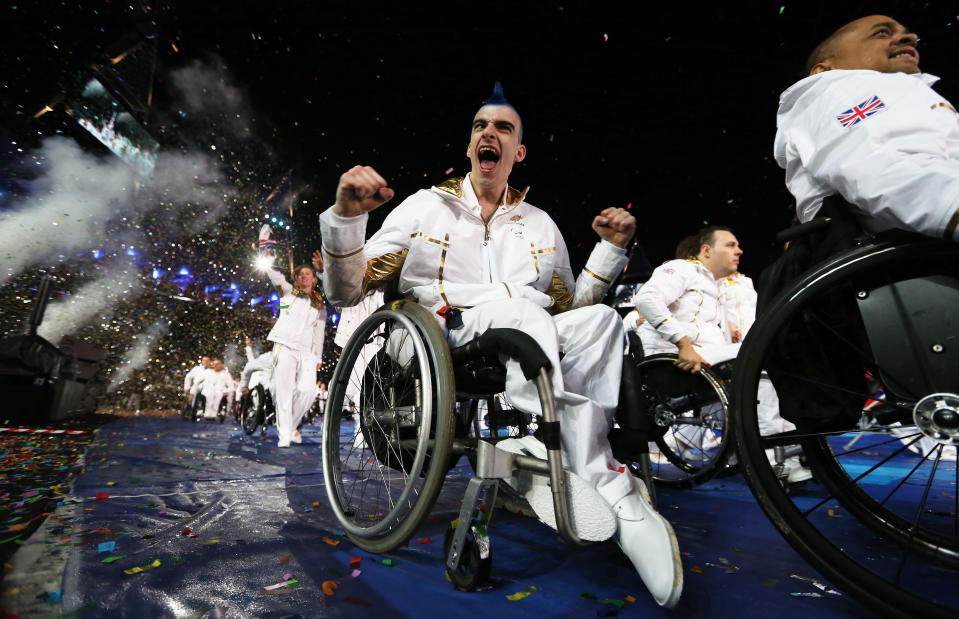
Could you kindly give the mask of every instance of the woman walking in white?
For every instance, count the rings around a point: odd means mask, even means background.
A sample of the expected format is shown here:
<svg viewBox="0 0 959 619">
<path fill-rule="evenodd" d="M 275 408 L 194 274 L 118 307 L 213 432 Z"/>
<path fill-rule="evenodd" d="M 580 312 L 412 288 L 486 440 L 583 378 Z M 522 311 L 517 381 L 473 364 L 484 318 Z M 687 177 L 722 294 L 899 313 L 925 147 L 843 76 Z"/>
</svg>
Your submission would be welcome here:
<svg viewBox="0 0 959 619">
<path fill-rule="evenodd" d="M 317 279 L 313 271 L 322 272 L 323 262 L 320 252 L 313 252 L 313 266 L 302 264 L 294 268 L 294 285 L 290 284 L 279 270 L 270 264 L 266 271 L 271 282 L 281 295 L 278 318 L 267 338 L 273 343 L 275 407 L 277 415 L 278 447 L 289 447 L 291 443 L 300 443 L 302 439 L 296 428 L 312 404 L 317 394 L 316 376 L 318 364 L 322 357 L 327 313 L 320 293 L 314 289 Z M 267 235 L 270 229 L 265 225 Z"/>
</svg>

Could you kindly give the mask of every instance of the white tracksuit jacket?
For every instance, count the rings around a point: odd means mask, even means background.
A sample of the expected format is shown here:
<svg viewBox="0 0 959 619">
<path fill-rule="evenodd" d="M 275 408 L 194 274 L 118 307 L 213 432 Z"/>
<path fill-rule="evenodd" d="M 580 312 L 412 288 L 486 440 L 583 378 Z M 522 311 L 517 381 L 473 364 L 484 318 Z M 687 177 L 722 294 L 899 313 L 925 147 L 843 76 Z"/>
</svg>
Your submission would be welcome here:
<svg viewBox="0 0 959 619">
<path fill-rule="evenodd" d="M 446 305 L 464 308 L 462 328 L 449 331 L 450 346 L 460 345 L 491 327 L 513 327 L 527 332 L 539 343 L 553 364 L 552 378 L 557 414 L 561 422 L 563 447 L 572 470 L 592 484 L 610 505 L 634 489 L 624 468 L 614 461 L 606 437 L 618 399 L 624 340 L 621 318 L 610 306 L 595 305 L 627 262 L 625 251 L 603 240 L 595 246 L 580 277 L 574 279 L 562 234 L 548 214 L 524 201 L 525 193 L 510 188 L 504 193 L 503 202 L 487 223 L 481 217 L 481 209 L 468 177 L 450 180 L 409 197 L 388 214 L 381 228 L 364 244 L 367 216 L 339 217 L 329 208 L 320 217 L 325 262 L 324 283 L 329 300 L 339 306 L 355 305 L 369 289 L 392 276 L 398 276 L 399 290 L 433 312 Z M 520 409 L 538 413 L 539 403 L 534 386 L 524 378 L 517 362 L 507 361 L 507 396 Z"/>
<path fill-rule="evenodd" d="M 926 74 L 884 73 L 868 70 L 833 70 L 805 78 L 782 93 L 777 118 L 777 132 L 774 149 L 777 162 L 786 170 L 786 185 L 797 200 L 796 209 L 799 220 L 805 223 L 816 214 L 824 197 L 838 193 L 857 207 L 863 225 L 872 232 L 896 227 L 942 238 L 954 239 L 959 218 L 959 117 L 954 107 L 930 87 L 939 78 Z"/>
</svg>

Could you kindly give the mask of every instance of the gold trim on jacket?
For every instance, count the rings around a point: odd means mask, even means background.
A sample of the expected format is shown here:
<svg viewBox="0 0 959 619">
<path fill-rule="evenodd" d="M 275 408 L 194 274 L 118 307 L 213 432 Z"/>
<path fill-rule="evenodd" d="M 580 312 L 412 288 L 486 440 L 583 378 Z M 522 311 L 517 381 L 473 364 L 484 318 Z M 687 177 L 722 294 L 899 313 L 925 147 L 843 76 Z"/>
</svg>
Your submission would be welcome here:
<svg viewBox="0 0 959 619">
<path fill-rule="evenodd" d="M 435 186 L 435 187 L 458 198 L 462 199 L 464 195 L 462 184 L 466 177 L 452 177 Z M 506 205 L 511 206 L 515 206 L 524 200 L 530 188 L 528 185 L 522 192 L 510 186 L 507 186 Z"/>
<path fill-rule="evenodd" d="M 363 282 L 363 288 L 364 294 L 382 286 L 399 275 L 409 250 L 404 248 L 402 251 L 389 253 L 369 260 Z"/>
</svg>

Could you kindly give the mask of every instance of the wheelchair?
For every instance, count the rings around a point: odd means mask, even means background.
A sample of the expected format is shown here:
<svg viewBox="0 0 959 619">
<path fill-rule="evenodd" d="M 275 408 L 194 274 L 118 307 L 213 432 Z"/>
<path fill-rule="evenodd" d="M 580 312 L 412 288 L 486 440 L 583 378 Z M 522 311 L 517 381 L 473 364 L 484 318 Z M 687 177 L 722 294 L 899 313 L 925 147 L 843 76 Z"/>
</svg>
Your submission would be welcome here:
<svg viewBox="0 0 959 619">
<path fill-rule="evenodd" d="M 261 435 L 265 435 L 270 424 L 276 425 L 276 413 L 270 390 L 261 384 L 256 384 L 241 399 L 240 419 L 242 428 L 247 436 L 252 435 L 261 426 Z"/>
<path fill-rule="evenodd" d="M 852 247 L 825 259 L 777 296 L 752 327 L 742 346 L 733 377 L 736 450 L 747 481 L 760 506 L 787 541 L 823 576 L 877 613 L 905 616 L 955 616 L 959 606 L 959 475 L 953 455 L 959 442 L 959 265 L 959 245 L 897 232 L 857 240 Z M 797 425 L 794 431 L 763 434 L 757 416 L 757 387 L 768 376 L 777 390 L 782 416 Z M 800 450 L 815 478 L 800 489 L 783 486 L 768 453 L 785 449 Z M 932 448 L 914 454 L 922 437 L 931 439 Z M 828 227 L 828 220 L 815 220 L 802 226 Z"/>
<path fill-rule="evenodd" d="M 676 353 L 662 353 L 646 356 L 640 339 L 635 332 L 628 332 L 629 351 L 624 362 L 625 380 L 635 381 L 638 400 L 621 407 L 621 415 L 629 415 L 631 411 L 640 411 L 651 423 L 644 428 L 651 443 L 650 474 L 656 484 L 670 487 L 689 488 L 704 483 L 716 475 L 732 469 L 729 463 L 732 452 L 734 418 L 730 413 L 731 407 L 729 385 L 732 362 L 704 368 L 695 374 L 680 370 L 673 365 L 677 358 Z M 630 459 L 635 450 L 635 432 L 624 432 L 615 427 L 609 437 L 615 456 L 621 461 L 629 463 L 635 474 L 639 474 L 639 464 Z M 624 389 L 620 397 L 627 402 L 632 395 Z M 643 419 L 635 419 L 630 425 L 643 424 Z M 635 371 L 635 377 L 629 378 L 629 370 Z"/>
<path fill-rule="evenodd" d="M 434 317 L 415 302 L 402 300 L 390 302 L 362 322 L 344 347 L 331 379 L 323 427 L 323 474 L 332 509 L 347 538 L 367 552 L 388 552 L 403 545 L 429 515 L 447 473 L 463 455 L 469 458 L 476 476 L 469 482 L 458 518 L 450 525 L 444 541 L 447 575 L 457 589 L 472 590 L 484 582 L 491 572 L 492 550 L 486 527 L 503 480 L 525 472 L 549 478 L 557 531 L 570 545 L 586 544 L 576 533 L 566 498 L 567 483 L 561 465 L 559 423 L 555 418 L 548 375 L 549 361 L 528 335 L 511 329 L 492 329 L 466 345 L 451 351 Z M 672 391 L 651 389 L 645 396 L 636 392 L 638 376 L 663 373 L 656 360 L 641 367 L 625 362 L 618 425 L 609 435 L 615 456 L 645 478 L 655 503 L 648 449 L 654 410 L 660 413 L 662 435 L 692 408 L 685 402 L 670 401 Z M 543 416 L 536 419 L 524 412 L 501 408 L 492 394 L 505 391 L 505 369 L 495 361 L 501 353 L 519 360 L 525 376 L 537 383 Z M 546 459 L 510 453 L 496 447 L 500 439 L 535 432 L 547 449 Z M 478 399 L 490 401 L 489 437 L 481 437 L 476 414 Z M 350 382 L 359 393 L 359 425 L 345 405 Z M 644 405 L 654 395 L 662 400 L 659 407 Z M 669 363 L 670 374 L 684 373 Z M 503 494 L 511 494 L 509 484 L 502 484 Z"/>
<path fill-rule="evenodd" d="M 184 412 L 192 422 L 196 422 L 203 417 L 206 405 L 206 397 L 201 393 L 197 393 L 192 402 Z"/>
<path fill-rule="evenodd" d="M 219 403 L 216 417 L 220 424 L 223 424 L 228 414 L 229 402 L 227 396 L 222 396 Z"/>
</svg>

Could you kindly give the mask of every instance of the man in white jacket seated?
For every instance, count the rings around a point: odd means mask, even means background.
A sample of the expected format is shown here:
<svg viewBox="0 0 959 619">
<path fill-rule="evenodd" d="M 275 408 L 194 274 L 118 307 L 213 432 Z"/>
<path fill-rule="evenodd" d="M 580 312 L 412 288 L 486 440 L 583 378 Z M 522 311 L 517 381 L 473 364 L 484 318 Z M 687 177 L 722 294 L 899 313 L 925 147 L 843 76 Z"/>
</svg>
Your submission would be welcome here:
<svg viewBox="0 0 959 619">
<path fill-rule="evenodd" d="M 273 368 L 274 364 L 273 351 L 268 350 L 253 358 L 246 363 L 240 377 L 238 385 L 238 390 L 241 396 L 245 396 L 258 385 L 262 385 L 266 389 L 271 389 L 271 398 L 275 399 L 275 394 L 273 391 Z"/>
<path fill-rule="evenodd" d="M 507 185 L 512 166 L 526 157 L 520 115 L 504 98 L 498 84 L 493 95 L 474 115 L 466 154 L 472 170 L 465 178 L 452 178 L 428 190 L 420 190 L 389 213 L 380 229 L 365 243 L 367 214 L 394 196 L 385 179 L 372 167 L 356 166 L 341 176 L 334 205 L 320 216 L 325 262 L 324 285 L 331 302 L 341 306 L 353 305 L 382 278 L 398 277 L 399 291 L 431 311 L 444 313 L 450 347 L 462 345 L 493 327 L 517 328 L 533 336 L 551 361 L 553 395 L 560 424 L 562 447 L 571 471 L 613 509 L 618 542 L 659 604 L 670 607 L 678 601 L 682 588 L 682 567 L 673 527 L 649 505 L 644 486 L 613 458 L 607 436 L 618 401 L 624 338 L 622 322 L 614 308 L 596 304 L 627 261 L 624 248 L 634 234 L 635 220 L 625 209 L 607 208 L 593 219 L 593 228 L 601 237 L 579 278 L 574 278 L 564 240 L 552 218 L 524 200 L 526 194 Z M 536 387 L 525 379 L 517 361 L 508 361 L 506 395 L 517 407 L 532 412 L 540 412 Z M 450 320 L 449 307 L 460 311 L 461 324 Z M 549 518 L 533 505 L 541 519 Z"/>
<path fill-rule="evenodd" d="M 194 383 L 192 390 L 192 395 L 202 393 L 206 401 L 203 418 L 210 419 L 216 418 L 221 400 L 225 397 L 229 399 L 235 387 L 233 379 L 225 369 L 223 361 L 217 358 L 213 360 L 211 368 L 206 369 Z"/>
<path fill-rule="evenodd" d="M 185 376 L 183 388 L 185 403 L 188 404 L 192 401 L 193 396 L 192 391 L 194 384 L 197 381 L 204 370 L 212 367 L 212 362 L 211 358 L 207 356 L 203 356 L 199 364 L 189 370 Z"/>
<path fill-rule="evenodd" d="M 931 88 L 939 78 L 919 71 L 918 35 L 888 16 L 874 15 L 857 19 L 836 31 L 814 49 L 804 67 L 807 76 L 781 94 L 775 143 L 775 159 L 786 171 L 786 184 L 796 200 L 796 212 L 801 223 L 813 219 L 825 197 L 838 193 L 852 205 L 861 225 L 871 231 L 899 228 L 954 241 L 959 223 L 959 116 L 954 106 Z M 925 437 L 910 448 L 925 457 L 935 443 Z M 915 429 L 893 430 L 910 442 Z M 946 448 L 942 455 L 955 460 L 956 448 Z"/>
<path fill-rule="evenodd" d="M 786 185 L 796 199 L 796 212 L 801 223 L 811 220 L 818 211 L 824 198 L 837 193 L 853 205 L 862 225 L 872 231 L 900 228 L 954 241 L 959 220 L 959 121 L 955 107 L 930 87 L 939 79 L 919 71 L 918 36 L 888 16 L 872 14 L 845 25 L 816 47 L 807 61 L 806 77 L 786 90 L 780 97 L 775 144 L 775 159 L 786 171 Z"/>
<path fill-rule="evenodd" d="M 735 358 L 739 347 L 726 338 L 723 328 L 724 313 L 720 305 L 720 287 L 722 280 L 737 270 L 742 251 L 735 236 L 728 228 L 713 226 L 697 232 L 695 257 L 671 260 L 656 268 L 634 297 L 634 303 L 646 321 L 637 328 L 646 354 L 677 352 L 676 366 L 697 373 L 704 362 L 711 365 Z"/>
<path fill-rule="evenodd" d="M 727 227 L 711 226 L 698 231 L 689 252 L 697 251 L 696 256 L 671 260 L 656 268 L 634 297 L 635 304 L 646 320 L 638 329 L 646 355 L 674 351 L 677 355 L 676 365 L 681 369 L 695 373 L 700 371 L 703 364 L 710 366 L 735 359 L 742 343 L 732 341 L 734 334 L 726 323 L 728 315 L 721 302 L 725 280 L 737 273 L 742 250 L 735 235 Z M 793 430 L 795 426 L 780 416 L 777 395 L 769 380 L 761 380 L 759 386 L 759 405 L 757 413 L 762 434 L 772 434 Z M 793 456 L 784 463 L 784 474 L 791 484 L 811 479 L 811 472 L 800 464 L 798 456 Z M 710 436 L 699 432 L 676 438 L 687 444 L 674 446 L 680 449 L 690 446 L 701 450 Z"/>
</svg>

